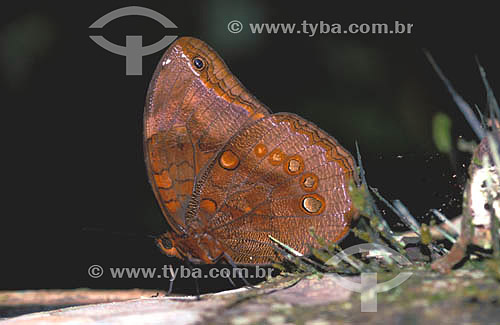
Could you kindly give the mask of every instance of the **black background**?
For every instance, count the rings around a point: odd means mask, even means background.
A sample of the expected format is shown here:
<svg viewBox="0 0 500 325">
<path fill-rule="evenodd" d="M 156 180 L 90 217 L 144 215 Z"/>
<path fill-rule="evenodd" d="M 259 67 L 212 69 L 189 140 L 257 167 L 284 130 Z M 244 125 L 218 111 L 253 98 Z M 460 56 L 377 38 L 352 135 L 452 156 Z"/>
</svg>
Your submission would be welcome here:
<svg viewBox="0 0 500 325">
<path fill-rule="evenodd" d="M 147 86 L 162 51 L 143 58 L 143 76 L 125 76 L 125 58 L 111 53 L 96 45 L 88 36 L 96 33 L 87 27 L 111 10 L 131 5 L 140 5 L 161 12 L 179 27 L 167 31 L 155 21 L 142 17 L 125 17 L 110 23 L 98 33 L 115 43 L 124 44 L 125 35 L 143 35 L 144 44 L 154 43 L 166 34 L 195 36 L 204 40 L 220 53 L 233 72 L 252 93 L 275 112 L 284 111 L 294 112 L 314 122 L 338 139 L 350 151 L 355 152 L 355 140 L 359 143 L 370 185 L 379 188 L 387 199 L 401 199 L 419 220 L 428 220 L 430 208 L 439 208 L 450 217 L 458 214 L 467 156 L 459 154 L 451 161 L 447 155 L 439 155 L 432 141 L 431 120 L 436 111 L 446 113 L 453 119 L 453 136 L 473 140 L 473 134 L 421 51 L 428 49 L 468 103 L 485 107 L 485 94 L 474 59 L 476 54 L 485 68 L 494 91 L 499 92 L 500 76 L 496 11 L 488 8 L 426 5 L 383 8 L 378 5 L 356 4 L 349 8 L 340 5 L 310 2 L 303 6 L 269 4 L 257 1 L 210 1 L 197 2 L 161 1 L 141 3 L 111 1 L 98 3 L 32 4 L 4 10 L 0 30 L 3 151 L 3 174 L 1 255 L 2 289 L 67 288 L 166 288 L 167 280 L 116 280 L 107 274 L 98 280 L 86 275 L 89 265 L 98 264 L 104 267 L 160 267 L 164 264 L 178 265 L 178 261 L 161 255 L 148 235 L 164 232 L 166 226 L 147 181 L 142 152 L 142 114 Z M 310 23 L 388 23 L 390 27 L 395 20 L 414 25 L 411 34 L 391 35 L 367 34 L 325 34 L 321 35 L 251 34 L 247 23 L 300 23 L 304 20 Z M 230 287 L 225 281 L 205 280 L 201 282 L 202 291 L 215 291 Z M 226 24 L 233 19 L 243 21 L 245 30 L 239 34 L 228 33 Z M 175 282 L 175 292 L 192 292 L 194 283 L 189 279 Z M 405 229 L 388 214 L 389 219 L 396 230 Z"/>
</svg>

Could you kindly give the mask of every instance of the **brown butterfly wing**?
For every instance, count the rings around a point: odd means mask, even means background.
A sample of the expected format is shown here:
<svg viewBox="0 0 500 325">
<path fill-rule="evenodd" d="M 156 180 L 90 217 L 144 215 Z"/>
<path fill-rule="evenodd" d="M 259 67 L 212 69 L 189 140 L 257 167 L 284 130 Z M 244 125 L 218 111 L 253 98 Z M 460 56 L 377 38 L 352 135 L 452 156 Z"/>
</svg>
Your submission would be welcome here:
<svg viewBox="0 0 500 325">
<path fill-rule="evenodd" d="M 309 234 L 309 227 L 314 227 L 318 235 L 335 242 L 341 239 L 348 231 L 352 220 L 357 214 L 347 190 L 349 180 L 354 177 L 355 164 L 351 155 L 333 138 L 311 123 L 293 114 L 281 113 L 269 116 L 250 125 L 237 134 L 222 148 L 212 169 L 207 173 L 206 180 L 199 197 L 200 206 L 199 213 L 200 219 L 206 223 L 205 229 L 225 247 L 227 252 L 236 263 L 249 264 L 269 263 L 275 256 L 268 234 L 303 253 L 307 253 L 308 244 L 315 246 L 315 241 Z"/>
<path fill-rule="evenodd" d="M 145 157 L 149 178 L 162 211 L 173 230 L 179 233 L 184 233 L 190 221 L 186 213 L 197 176 L 214 157 L 231 136 L 247 124 L 268 115 L 268 109 L 248 93 L 237 79 L 232 75 L 223 61 L 208 45 L 201 41 L 190 37 L 183 37 L 174 42 L 167 50 L 158 65 L 148 91 L 144 114 L 144 137 Z"/>
</svg>

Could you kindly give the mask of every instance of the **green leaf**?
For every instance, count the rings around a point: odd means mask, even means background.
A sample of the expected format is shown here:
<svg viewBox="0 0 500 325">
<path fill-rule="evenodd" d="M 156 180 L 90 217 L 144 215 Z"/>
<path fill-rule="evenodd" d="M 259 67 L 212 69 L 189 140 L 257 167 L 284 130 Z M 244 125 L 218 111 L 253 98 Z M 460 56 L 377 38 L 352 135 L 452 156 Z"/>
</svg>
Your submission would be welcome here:
<svg viewBox="0 0 500 325">
<path fill-rule="evenodd" d="M 450 118 L 446 114 L 438 112 L 434 116 L 432 122 L 433 136 L 434 142 L 439 152 L 449 154 L 452 148 L 451 131 L 451 126 L 452 124 Z"/>
</svg>

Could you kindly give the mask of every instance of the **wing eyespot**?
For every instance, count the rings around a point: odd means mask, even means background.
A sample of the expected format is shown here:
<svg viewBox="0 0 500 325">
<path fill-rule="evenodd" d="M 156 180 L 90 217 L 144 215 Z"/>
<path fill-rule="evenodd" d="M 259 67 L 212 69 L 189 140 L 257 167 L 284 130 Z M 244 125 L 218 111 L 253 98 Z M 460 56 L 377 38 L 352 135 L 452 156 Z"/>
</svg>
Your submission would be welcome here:
<svg viewBox="0 0 500 325">
<path fill-rule="evenodd" d="M 287 158 L 284 163 L 283 166 L 285 173 L 286 173 L 293 176 L 300 175 L 304 170 L 304 163 L 302 157 L 298 155 L 292 155 Z"/>
<path fill-rule="evenodd" d="M 200 57 L 195 57 L 192 62 L 193 62 L 194 67 L 198 70 L 203 70 L 206 66 L 205 60 Z"/>
<path fill-rule="evenodd" d="M 270 154 L 268 159 L 270 164 L 274 166 L 277 166 L 281 164 L 286 159 L 286 155 L 278 148 L 273 149 Z"/>
<path fill-rule="evenodd" d="M 325 203 L 325 199 L 321 196 L 318 194 L 307 194 L 302 197 L 300 207 L 301 205 L 301 208 L 306 214 L 311 215 L 318 215 L 322 213 L 325 209 L 326 204 Z"/>
<path fill-rule="evenodd" d="M 300 185 L 302 189 L 306 192 L 314 192 L 317 188 L 319 184 L 319 179 L 317 175 L 313 173 L 306 173 L 301 176 L 300 181 Z"/>
<path fill-rule="evenodd" d="M 219 163 L 221 167 L 227 170 L 233 170 L 237 168 L 239 166 L 240 160 L 238 156 L 230 150 L 227 150 L 223 152 L 219 158 Z"/>
</svg>

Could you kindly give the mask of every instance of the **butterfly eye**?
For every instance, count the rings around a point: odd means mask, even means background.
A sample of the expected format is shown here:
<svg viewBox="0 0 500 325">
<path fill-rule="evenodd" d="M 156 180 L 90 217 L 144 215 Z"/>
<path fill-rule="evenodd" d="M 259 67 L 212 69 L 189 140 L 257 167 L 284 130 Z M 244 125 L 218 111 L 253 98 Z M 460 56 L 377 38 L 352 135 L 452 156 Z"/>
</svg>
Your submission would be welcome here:
<svg viewBox="0 0 500 325">
<path fill-rule="evenodd" d="M 196 68 L 196 69 L 201 70 L 205 67 L 205 63 L 204 63 L 203 59 L 197 57 L 193 59 L 193 63 Z"/>
</svg>

